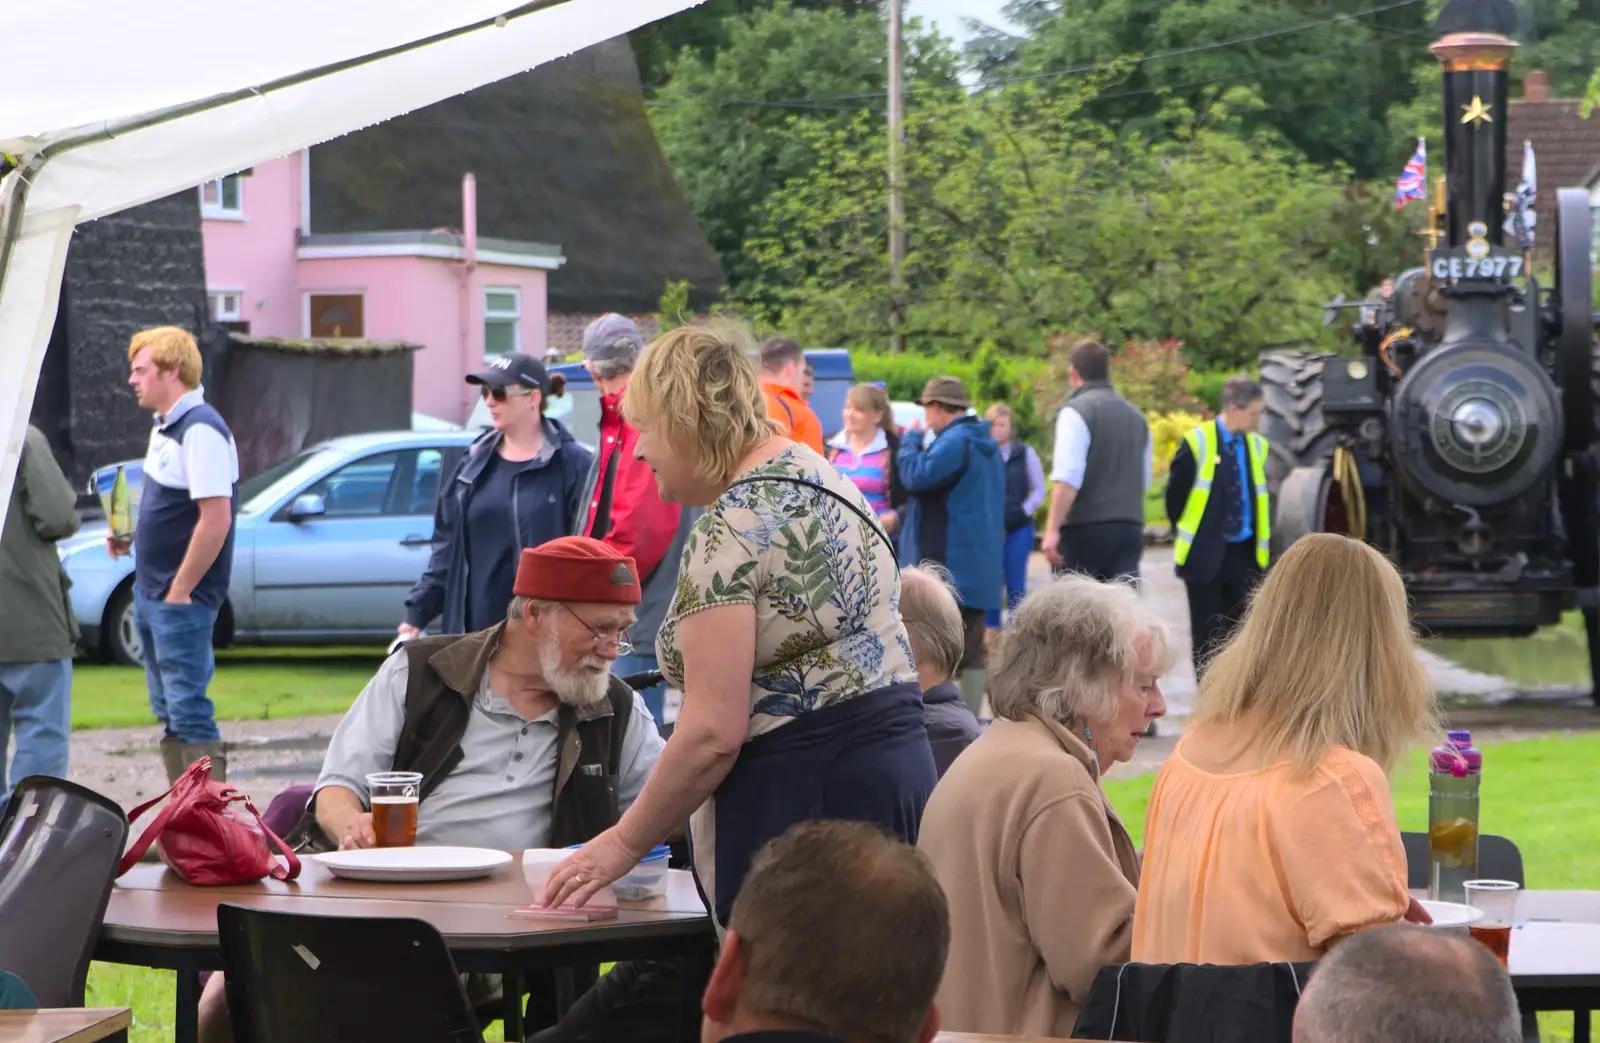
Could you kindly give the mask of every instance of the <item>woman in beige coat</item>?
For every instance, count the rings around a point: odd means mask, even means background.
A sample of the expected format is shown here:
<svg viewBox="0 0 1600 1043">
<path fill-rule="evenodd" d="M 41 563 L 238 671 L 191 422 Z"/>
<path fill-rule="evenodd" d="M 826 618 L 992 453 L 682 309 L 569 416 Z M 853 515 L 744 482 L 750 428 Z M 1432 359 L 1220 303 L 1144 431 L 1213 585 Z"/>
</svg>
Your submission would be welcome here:
<svg viewBox="0 0 1600 1043">
<path fill-rule="evenodd" d="M 919 841 L 949 899 L 952 932 L 949 957 L 937 1001 L 950 1031 L 1069 1037 L 1093 979 L 1101 966 L 1128 961 L 1140 862 L 1129 835 L 1099 785 L 1102 769 L 1130 759 L 1150 722 L 1166 713 L 1158 681 L 1174 660 L 1166 629 L 1131 587 L 1067 575 L 1026 596 L 1003 634 L 989 694 L 996 721 L 951 766 L 932 794 L 922 820 Z"/>
</svg>

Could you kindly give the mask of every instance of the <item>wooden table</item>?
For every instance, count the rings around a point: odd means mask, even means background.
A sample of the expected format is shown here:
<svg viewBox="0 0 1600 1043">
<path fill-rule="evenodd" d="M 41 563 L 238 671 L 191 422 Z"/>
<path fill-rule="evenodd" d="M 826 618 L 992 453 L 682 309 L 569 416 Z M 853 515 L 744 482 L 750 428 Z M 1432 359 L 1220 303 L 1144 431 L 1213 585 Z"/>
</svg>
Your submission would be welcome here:
<svg viewBox="0 0 1600 1043">
<path fill-rule="evenodd" d="M 91 1043 L 95 1041 L 115 1039 L 124 1040 L 133 1020 L 130 1008 L 67 1008 L 11 1011 L 0 1011 L 0 1043 Z"/>
<path fill-rule="evenodd" d="M 287 883 L 269 879 L 255 883 L 206 887 L 190 886 L 161 863 L 139 864 L 122 877 L 113 890 L 94 958 L 101 961 L 177 970 L 175 1043 L 195 1043 L 199 971 L 221 969 L 216 907 L 223 902 L 271 911 L 325 916 L 400 917 L 424 920 L 440 931 L 460 971 L 502 973 L 506 978 L 506 1038 L 522 1039 L 521 976 L 526 970 L 598 964 L 616 960 L 685 956 L 690 968 L 686 990 L 693 990 L 693 1020 L 698 1034 L 698 1000 L 714 954 L 715 936 L 691 873 L 669 870 L 668 894 L 663 898 L 620 904 L 616 920 L 581 922 L 511 919 L 509 910 L 532 903 L 534 894 L 522 871 L 520 852 L 513 861 L 479 880 L 413 884 L 360 882 L 335 878 L 316 859 L 304 858 L 300 879 Z"/>
</svg>

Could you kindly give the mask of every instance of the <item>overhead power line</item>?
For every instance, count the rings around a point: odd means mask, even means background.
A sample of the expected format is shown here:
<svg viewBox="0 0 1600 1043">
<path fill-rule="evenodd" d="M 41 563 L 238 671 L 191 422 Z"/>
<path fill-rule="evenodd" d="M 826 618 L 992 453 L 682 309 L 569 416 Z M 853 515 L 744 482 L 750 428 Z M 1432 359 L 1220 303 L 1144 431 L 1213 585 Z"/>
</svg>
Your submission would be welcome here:
<svg viewBox="0 0 1600 1043">
<path fill-rule="evenodd" d="M 1421 4 L 1425 0 L 1395 0 L 1385 5 L 1308 22 L 1293 26 L 1210 43 L 1144 55 L 1132 60 L 1137 65 L 1268 40 Z M 868 101 L 886 98 L 886 90 L 854 94 L 785 99 L 744 99 L 708 97 L 679 102 L 647 101 L 647 107 L 666 108 L 708 107 L 723 105 L 782 107 L 839 111 L 835 103 Z M 1009 84 L 1067 77 L 1101 71 L 1114 64 L 1114 60 L 1056 70 L 986 80 L 972 86 L 921 84 L 906 86 L 904 94 L 976 90 Z M 1388 42 L 1402 37 L 1396 36 L 1381 42 Z M 1310 61 L 1323 56 L 1313 56 Z"/>
</svg>

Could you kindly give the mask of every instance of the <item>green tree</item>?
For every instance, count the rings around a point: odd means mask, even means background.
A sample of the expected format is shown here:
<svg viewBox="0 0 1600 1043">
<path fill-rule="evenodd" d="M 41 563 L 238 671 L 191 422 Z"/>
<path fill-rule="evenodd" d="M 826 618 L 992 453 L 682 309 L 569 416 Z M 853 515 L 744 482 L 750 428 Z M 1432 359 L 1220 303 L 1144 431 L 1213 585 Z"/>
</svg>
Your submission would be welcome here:
<svg viewBox="0 0 1600 1043">
<path fill-rule="evenodd" d="M 1162 111 L 1159 137 L 1115 132 L 1086 115 L 1097 85 L 1080 84 L 1074 91 L 1028 88 L 926 101 L 909 115 L 906 336 L 920 351 L 974 351 L 987 337 L 1005 352 L 1041 354 L 1051 333 L 1092 330 L 1112 342 L 1180 338 L 1197 365 L 1244 363 L 1265 347 L 1319 335 L 1320 306 L 1337 287 L 1331 244 L 1344 179 L 1310 164 L 1266 136 L 1251 137 L 1240 129 L 1245 113 L 1260 103 L 1247 91 L 1212 102 L 1203 118 L 1176 104 Z M 818 161 L 806 177 L 790 181 L 770 202 L 766 230 L 746 245 L 752 260 L 768 272 L 768 295 L 745 305 L 815 344 L 877 345 L 889 335 L 882 135 L 862 133 L 867 116 L 850 125 L 805 128 Z"/>
<path fill-rule="evenodd" d="M 648 24 L 628 35 L 646 90 L 654 91 L 666 82 L 671 65 L 683 49 L 689 48 L 707 61 L 729 41 L 725 20 L 730 16 L 773 7 L 774 0 L 705 0 L 695 6 Z M 794 0 L 796 7 L 840 10 L 849 13 L 879 11 L 883 0 Z"/>
<path fill-rule="evenodd" d="M 735 291 L 753 293 L 763 274 L 742 253 L 744 241 L 758 230 L 767 199 L 789 179 L 806 177 L 815 159 L 815 137 L 803 129 L 852 127 L 860 135 L 882 137 L 887 43 L 886 24 L 870 6 L 853 14 L 841 7 L 805 8 L 779 1 L 766 10 L 747 12 L 723 20 L 728 43 L 709 57 L 686 49 L 672 65 L 668 82 L 652 101 L 652 118 L 666 157 Z M 907 83 L 949 86 L 956 82 L 956 58 L 946 42 L 912 22 L 907 31 Z M 863 111 L 876 114 L 864 121 L 852 118 Z"/>
<path fill-rule="evenodd" d="M 1100 65 L 1119 56 L 1134 58 L 1124 81 L 1095 100 L 1090 111 L 1099 118 L 1150 137 L 1161 129 L 1160 112 L 1170 97 L 1203 112 L 1223 87 L 1250 86 L 1267 102 L 1239 115 L 1238 127 L 1253 138 L 1268 130 L 1318 164 L 1347 164 L 1362 178 L 1386 172 L 1388 140 L 1371 128 L 1383 124 L 1388 106 L 1410 93 L 1413 67 L 1430 41 L 1422 2 L 1375 12 L 1383 0 L 1113 0 L 1092 4 L 1050 0 L 1019 0 L 1007 12 L 1029 32 L 1008 46 L 1004 34 L 984 34 L 969 51 L 992 82 L 1031 77 L 1042 83 L 1071 83 L 1073 70 Z"/>
</svg>

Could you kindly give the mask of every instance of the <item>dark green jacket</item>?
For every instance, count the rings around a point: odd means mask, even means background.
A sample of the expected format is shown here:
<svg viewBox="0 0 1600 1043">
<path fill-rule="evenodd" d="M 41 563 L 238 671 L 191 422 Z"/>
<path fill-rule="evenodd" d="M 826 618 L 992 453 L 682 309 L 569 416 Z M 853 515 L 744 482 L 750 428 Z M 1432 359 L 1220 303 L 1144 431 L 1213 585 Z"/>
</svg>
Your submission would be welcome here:
<svg viewBox="0 0 1600 1043">
<path fill-rule="evenodd" d="M 4 606 L 7 623 L 0 631 L 0 664 L 69 660 L 74 655 L 79 632 L 67 593 L 70 584 L 54 547 L 55 542 L 73 535 L 79 528 L 75 493 L 56 462 L 44 433 L 29 425 L 0 540 L 0 605 Z"/>
</svg>

